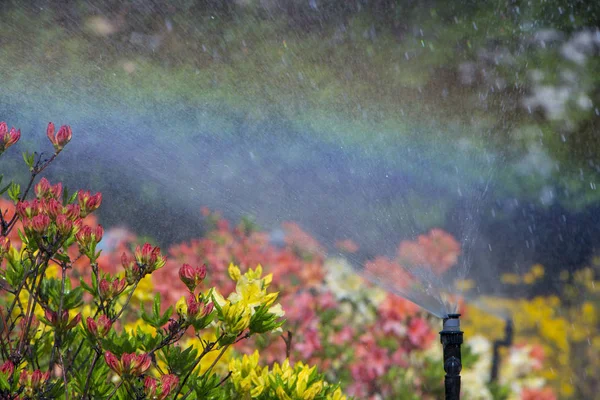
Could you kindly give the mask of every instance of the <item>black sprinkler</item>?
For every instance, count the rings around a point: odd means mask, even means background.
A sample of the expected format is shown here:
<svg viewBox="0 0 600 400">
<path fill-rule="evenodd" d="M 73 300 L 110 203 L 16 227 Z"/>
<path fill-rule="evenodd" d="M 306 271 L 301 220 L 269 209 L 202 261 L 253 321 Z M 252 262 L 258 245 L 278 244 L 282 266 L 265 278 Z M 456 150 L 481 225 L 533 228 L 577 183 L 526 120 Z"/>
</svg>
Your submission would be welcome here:
<svg viewBox="0 0 600 400">
<path fill-rule="evenodd" d="M 443 348 L 444 369 L 446 373 L 445 378 L 445 400 L 460 400 L 461 382 L 460 372 L 462 368 L 461 355 L 461 346 L 463 342 L 463 333 L 460 329 L 460 314 L 448 314 L 443 320 L 443 329 L 440 333 L 440 337 Z"/>
<path fill-rule="evenodd" d="M 501 347 L 509 347 L 512 345 L 513 337 L 513 324 L 512 319 L 506 319 L 505 330 L 505 335 L 504 339 L 500 340 L 496 340 L 493 345 L 493 354 L 491 374 L 490 380 L 492 383 L 497 382 L 498 378 L 499 367 L 500 361 L 500 356 L 499 351 Z"/>
</svg>

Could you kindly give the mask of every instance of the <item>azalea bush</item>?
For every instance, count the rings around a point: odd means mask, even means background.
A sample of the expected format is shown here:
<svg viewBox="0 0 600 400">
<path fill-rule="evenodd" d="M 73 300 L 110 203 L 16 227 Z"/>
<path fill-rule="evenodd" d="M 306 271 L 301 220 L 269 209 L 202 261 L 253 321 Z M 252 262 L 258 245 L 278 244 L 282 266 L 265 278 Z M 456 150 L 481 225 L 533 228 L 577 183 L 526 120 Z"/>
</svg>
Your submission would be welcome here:
<svg viewBox="0 0 600 400">
<path fill-rule="evenodd" d="M 481 299 L 489 310 L 511 315 L 514 321 L 516 342 L 540 355 L 544 354 L 546 359 L 545 364 L 536 363 L 532 366 L 539 371 L 539 375 L 548 381 L 562 398 L 594 398 L 600 389 L 600 381 L 596 373 L 600 367 L 600 320 L 599 316 L 600 302 L 600 258 L 596 256 L 591 259 L 589 265 L 574 271 L 562 271 L 557 278 L 561 288 L 560 295 L 537 296 L 533 298 L 505 299 L 490 297 Z M 467 335 L 478 333 L 490 338 L 498 338 L 498 327 L 503 323 L 498 317 L 470 306 L 468 311 L 473 317 L 465 321 L 465 331 Z M 535 264 L 521 274 L 505 274 L 502 278 L 506 284 L 518 290 L 525 292 L 544 279 L 545 271 L 543 265 Z M 499 375 L 509 383 L 514 370 L 510 369 Z M 504 355 L 510 358 L 517 357 L 511 353 Z"/>
<path fill-rule="evenodd" d="M 286 311 L 286 319 L 281 336 L 273 335 L 257 337 L 236 345 L 229 357 L 255 349 L 259 352 L 244 359 L 247 364 L 246 371 L 255 371 L 254 365 L 261 359 L 267 364 L 282 362 L 284 353 L 292 360 L 304 360 L 319 367 L 330 380 L 342 383 L 345 392 L 358 398 L 438 399 L 444 396 L 442 354 L 438 336 L 440 320 L 432 317 L 407 300 L 388 293 L 368 283 L 353 269 L 344 257 L 326 257 L 325 248 L 296 224 L 284 222 L 285 242 L 282 246 L 271 243 L 269 235 L 245 220 L 234 227 L 218 213 L 203 208 L 202 213 L 211 229 L 204 237 L 171 246 L 166 267 L 156 272 L 152 278 L 152 288 L 175 300 L 186 291 L 185 285 L 177 279 L 177 265 L 183 263 L 211 265 L 217 273 L 206 277 L 206 282 L 218 287 L 229 287 L 232 281 L 224 278 L 231 262 L 245 269 L 261 259 L 263 269 L 273 275 L 272 287 L 280 292 L 280 301 Z M 510 399 L 555 398 L 543 375 L 546 368 L 544 354 L 539 347 L 518 343 L 509 349 L 513 357 L 503 357 L 501 368 L 501 384 L 489 384 L 493 343 L 490 339 L 474 333 L 469 335 L 463 349 L 463 399 Z M 369 270 L 401 269 L 403 264 L 429 263 L 440 274 L 453 267 L 460 253 L 460 244 L 446 232 L 436 229 L 411 241 L 404 241 L 398 245 L 398 256 L 394 259 L 379 257 L 366 264 Z M 125 243 L 135 243 L 135 235 L 120 228 L 109 231 L 114 253 L 118 253 Z M 356 251 L 356 244 L 346 240 L 338 242 L 338 246 L 348 252 Z M 405 285 L 415 278 L 406 271 L 400 284 Z M 464 320 L 469 321 L 472 310 L 463 306 Z"/>
<path fill-rule="evenodd" d="M 104 228 L 95 221 L 94 213 L 102 204 L 102 194 L 82 190 L 70 193 L 59 183 L 53 184 L 39 176 L 59 155 L 72 138 L 71 128 L 63 125 L 57 132 L 51 122 L 46 132 L 54 150 L 49 155 L 24 153 L 23 157 L 30 172 L 30 179 L 23 187 L 11 181 L 0 190 L 9 197 L 0 202 L 0 358 L 0 399 L 103 398 L 128 399 L 226 399 L 231 398 L 344 399 L 339 386 L 327 383 L 316 369 L 300 362 L 291 364 L 284 351 L 280 356 L 281 362 L 268 366 L 259 365 L 256 352 L 250 357 L 235 358 L 227 355 L 235 345 L 264 334 L 281 330 L 284 313 L 272 284 L 273 276 L 264 274 L 258 261 L 251 267 L 228 264 L 227 272 L 204 265 L 186 263 L 173 266 L 159 248 L 149 243 L 139 244 L 118 254 L 103 251 Z M 173 270 L 181 289 L 179 297 L 152 295 L 150 281 L 153 275 L 167 267 Z M 18 142 L 21 132 L 1 122 L 0 127 L 0 155 Z M 221 287 L 212 287 L 203 282 L 213 274 L 225 275 L 214 280 L 228 282 Z"/>
</svg>

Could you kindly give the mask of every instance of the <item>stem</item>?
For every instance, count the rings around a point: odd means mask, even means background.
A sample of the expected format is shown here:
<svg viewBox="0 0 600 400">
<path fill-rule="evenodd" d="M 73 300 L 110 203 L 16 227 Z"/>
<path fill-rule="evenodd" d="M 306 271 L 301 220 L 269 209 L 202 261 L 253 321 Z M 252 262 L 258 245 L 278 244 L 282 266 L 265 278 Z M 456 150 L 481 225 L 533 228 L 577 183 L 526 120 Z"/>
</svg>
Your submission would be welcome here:
<svg viewBox="0 0 600 400">
<path fill-rule="evenodd" d="M 120 381 L 118 384 L 111 393 L 108 398 L 108 400 L 112 399 L 112 398 L 116 393 L 118 389 L 119 389 L 123 382 L 124 381 Z"/>
<path fill-rule="evenodd" d="M 62 374 L 63 380 L 65 387 L 65 400 L 69 400 L 68 391 L 68 385 L 67 380 L 65 367 L 62 355 L 59 350 L 59 360 L 61 364 L 62 368 Z"/>
<path fill-rule="evenodd" d="M 66 265 L 61 263 L 62 270 L 62 274 L 61 289 L 59 305 L 58 312 L 58 318 L 62 318 L 62 310 L 64 302 L 65 283 L 66 277 Z M 60 345 L 61 341 L 59 336 L 58 328 L 55 331 L 55 338 L 51 354 L 49 365 L 49 370 L 52 371 L 55 363 L 55 352 Z M 64 371 L 64 363 L 62 366 Z"/>
<path fill-rule="evenodd" d="M 85 400 L 87 397 L 87 393 L 89 389 L 91 381 L 91 377 L 96 364 L 99 358 L 99 353 L 96 353 L 93 361 L 89 368 L 84 389 L 82 396 L 82 399 Z"/>
<path fill-rule="evenodd" d="M 218 362 L 230 345 L 228 344 L 223 347 L 222 347 L 220 352 L 213 362 L 211 364 L 207 370 L 206 370 L 202 376 L 202 378 L 209 373 L 216 364 Z M 191 387 L 187 393 L 183 396 L 182 400 L 184 400 L 191 394 L 192 390 L 192 388 Z M 197 363 L 196 363 L 191 370 L 195 369 L 197 365 Z M 184 381 L 185 384 L 185 380 L 189 377 L 189 373 Z M 177 396 L 173 397 L 176 398 Z"/>
<path fill-rule="evenodd" d="M 197 367 L 201 360 L 207 353 L 211 351 L 216 344 L 223 338 L 225 334 L 223 332 L 218 339 L 214 342 L 208 343 L 206 347 L 205 347 L 200 355 L 196 360 L 193 365 L 186 374 L 186 375 L 179 385 L 178 389 L 173 398 L 176 399 L 180 393 L 192 372 Z"/>
<path fill-rule="evenodd" d="M 35 276 L 34 276 L 32 288 L 34 289 L 33 295 L 33 299 L 28 306 L 29 310 L 26 315 L 27 324 L 22 336 L 22 339 L 19 343 L 18 349 L 18 353 L 19 357 L 23 349 L 23 347 L 27 339 L 31 325 L 35 308 L 37 301 L 37 297 L 34 293 L 38 293 L 41 288 L 42 283 L 47 266 L 47 260 L 45 260 L 36 270 Z M 35 281 L 37 278 L 37 274 L 41 268 L 41 270 L 39 282 L 36 289 Z"/>
<path fill-rule="evenodd" d="M 128 296 L 125 303 L 117 315 L 113 318 L 111 320 L 112 323 L 119 319 L 119 318 L 127 307 L 136 289 L 139 282 L 139 280 L 137 280 L 134 284 L 131 291 Z"/>
</svg>

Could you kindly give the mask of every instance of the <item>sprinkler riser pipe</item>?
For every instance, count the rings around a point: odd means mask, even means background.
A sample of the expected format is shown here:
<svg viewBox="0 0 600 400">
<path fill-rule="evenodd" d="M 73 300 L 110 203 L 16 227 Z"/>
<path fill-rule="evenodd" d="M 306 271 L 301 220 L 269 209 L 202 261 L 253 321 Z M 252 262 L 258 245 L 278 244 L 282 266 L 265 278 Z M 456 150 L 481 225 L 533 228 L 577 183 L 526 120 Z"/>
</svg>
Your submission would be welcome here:
<svg viewBox="0 0 600 400">
<path fill-rule="evenodd" d="M 443 349 L 443 353 L 444 369 L 446 373 L 445 378 L 445 400 L 460 400 L 461 382 L 460 373 L 462 369 L 461 346 L 463 342 L 463 333 L 460 329 L 460 322 L 459 320 L 460 314 L 449 314 L 443 321 L 443 329 L 440 333 L 440 338 Z"/>
</svg>

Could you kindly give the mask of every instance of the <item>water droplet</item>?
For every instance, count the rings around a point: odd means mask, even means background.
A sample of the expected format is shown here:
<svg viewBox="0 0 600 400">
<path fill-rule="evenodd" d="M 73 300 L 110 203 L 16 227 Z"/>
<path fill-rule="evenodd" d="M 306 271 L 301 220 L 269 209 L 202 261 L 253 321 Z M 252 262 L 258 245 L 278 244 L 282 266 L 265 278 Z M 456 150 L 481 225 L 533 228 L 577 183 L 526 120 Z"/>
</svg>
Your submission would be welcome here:
<svg viewBox="0 0 600 400">
<path fill-rule="evenodd" d="M 492 251 L 492 247 L 491 244 L 488 244 L 489 251 L 491 252 Z"/>
<path fill-rule="evenodd" d="M 592 190 L 596 190 L 596 184 L 594 182 L 590 182 L 590 186 Z"/>
<path fill-rule="evenodd" d="M 562 142 L 566 142 L 566 136 L 563 134 L 561 134 L 561 138 Z"/>
<path fill-rule="evenodd" d="M 478 28 L 475 22 L 473 22 L 473 28 L 476 30 L 478 30 Z"/>
</svg>

